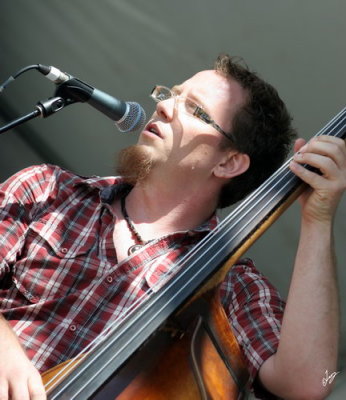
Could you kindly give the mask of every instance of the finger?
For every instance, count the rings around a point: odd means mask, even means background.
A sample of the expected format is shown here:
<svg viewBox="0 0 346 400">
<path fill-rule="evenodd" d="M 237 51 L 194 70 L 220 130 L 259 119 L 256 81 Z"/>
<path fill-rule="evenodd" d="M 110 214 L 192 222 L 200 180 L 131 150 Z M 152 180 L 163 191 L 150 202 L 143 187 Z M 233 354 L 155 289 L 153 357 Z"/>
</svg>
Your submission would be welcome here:
<svg viewBox="0 0 346 400">
<path fill-rule="evenodd" d="M 315 172 L 309 170 L 303 166 L 293 160 L 290 163 L 290 168 L 292 172 L 296 175 L 302 180 L 313 188 L 317 188 L 318 186 L 322 186 L 325 179 Z"/>
<path fill-rule="evenodd" d="M 320 135 L 313 138 L 313 140 L 316 140 L 321 142 L 330 143 L 334 143 L 342 145 L 346 144 L 345 143 L 344 139 L 335 136 L 327 135 Z"/>
<path fill-rule="evenodd" d="M 299 138 L 295 141 L 294 146 L 294 152 L 298 152 L 302 147 L 303 146 L 307 143 L 306 142 L 303 138 Z"/>
<path fill-rule="evenodd" d="M 0 382 L 0 400 L 7 400 L 9 399 L 8 394 L 9 390 L 7 381 L 1 379 Z"/>
<path fill-rule="evenodd" d="M 342 195 L 344 190 L 340 183 L 339 179 L 331 180 L 325 178 L 314 172 L 310 171 L 301 165 L 293 161 L 290 164 L 290 168 L 293 173 L 309 186 L 309 190 L 304 192 L 300 197 L 300 201 L 302 205 L 306 204 L 310 198 L 315 198 L 313 203 L 316 210 L 312 212 L 317 216 L 330 216 L 334 215 L 338 203 Z"/>
<path fill-rule="evenodd" d="M 345 141 L 342 139 L 323 135 L 312 139 L 302 147 L 300 149 L 300 153 L 306 153 L 310 152 L 326 156 L 334 160 L 335 163 L 340 167 L 345 167 L 346 161 L 346 150 Z"/>
<path fill-rule="evenodd" d="M 299 152 L 294 155 L 293 160 L 300 164 L 307 164 L 312 167 L 316 169 L 326 178 L 332 179 L 336 178 L 339 174 L 339 170 L 337 164 L 332 159 L 327 156 L 314 153 L 305 153 Z M 314 170 L 313 173 L 315 173 L 318 171 Z"/>
<path fill-rule="evenodd" d="M 296 175 L 303 181 L 308 184 L 311 188 L 318 191 L 322 194 L 327 198 L 330 198 L 334 196 L 341 196 L 346 186 L 344 182 L 341 177 L 337 176 L 328 177 L 321 175 L 314 171 L 311 171 L 306 168 L 293 160 L 290 164 L 290 168 L 292 172 Z"/>
<path fill-rule="evenodd" d="M 30 397 L 30 400 L 46 400 L 47 398 L 46 394 L 41 377 L 39 374 L 38 375 L 34 377 L 30 377 L 28 381 L 28 385 Z"/>
<path fill-rule="evenodd" d="M 9 392 L 10 398 L 9 396 L 9 400 L 30 400 L 30 398 L 27 386 L 25 380 L 25 383 L 19 379 L 16 379 L 16 382 L 10 382 Z"/>
</svg>

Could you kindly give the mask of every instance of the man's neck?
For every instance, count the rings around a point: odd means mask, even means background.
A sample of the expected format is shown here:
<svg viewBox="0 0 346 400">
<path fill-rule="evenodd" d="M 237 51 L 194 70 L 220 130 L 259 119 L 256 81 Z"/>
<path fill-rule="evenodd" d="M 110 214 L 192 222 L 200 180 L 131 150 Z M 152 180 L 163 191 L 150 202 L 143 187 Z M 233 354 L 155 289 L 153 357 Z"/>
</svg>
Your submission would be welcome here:
<svg viewBox="0 0 346 400">
<path fill-rule="evenodd" d="M 175 185 L 174 182 L 150 179 L 149 178 L 144 181 L 136 184 L 129 194 L 126 199 L 126 209 L 131 219 L 141 231 L 143 237 L 148 240 L 174 232 L 192 229 L 198 226 L 211 217 L 216 207 L 215 196 L 212 196 L 210 191 L 198 189 L 196 185 L 187 185 L 181 182 L 181 185 Z"/>
</svg>

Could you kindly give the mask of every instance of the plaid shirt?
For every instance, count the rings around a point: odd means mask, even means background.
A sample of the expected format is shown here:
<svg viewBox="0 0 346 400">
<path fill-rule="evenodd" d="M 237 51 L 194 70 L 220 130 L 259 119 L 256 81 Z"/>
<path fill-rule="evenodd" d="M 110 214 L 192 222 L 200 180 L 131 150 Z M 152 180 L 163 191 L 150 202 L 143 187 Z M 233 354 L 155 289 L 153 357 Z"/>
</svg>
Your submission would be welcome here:
<svg viewBox="0 0 346 400">
<path fill-rule="evenodd" d="M 83 178 L 55 166 L 43 165 L 25 169 L 7 180 L 0 188 L 0 310 L 13 327 L 30 357 L 38 369 L 43 371 L 77 354 L 104 329 L 108 322 L 122 316 L 133 302 L 150 289 L 157 290 L 156 283 L 199 239 L 216 226 L 217 220 L 216 216 L 193 231 L 175 233 L 154 241 L 132 256 L 118 263 L 112 237 L 115 218 L 109 205 L 118 194 L 117 189 L 122 186 L 120 178 Z M 251 377 L 255 377 L 262 362 L 276 351 L 284 305 L 278 293 L 256 269 L 250 260 L 244 260 L 231 269 L 221 287 L 221 298 L 232 327 L 245 355 Z"/>
</svg>

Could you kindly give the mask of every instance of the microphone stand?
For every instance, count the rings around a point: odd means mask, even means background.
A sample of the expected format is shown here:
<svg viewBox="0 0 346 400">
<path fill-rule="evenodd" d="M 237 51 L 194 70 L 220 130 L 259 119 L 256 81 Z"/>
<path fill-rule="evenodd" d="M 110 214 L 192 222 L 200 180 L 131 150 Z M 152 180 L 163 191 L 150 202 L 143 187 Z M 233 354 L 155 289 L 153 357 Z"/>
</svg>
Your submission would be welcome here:
<svg viewBox="0 0 346 400">
<path fill-rule="evenodd" d="M 93 92 L 93 88 L 87 84 L 77 79 L 73 78 L 59 85 L 58 85 L 54 95 L 55 97 L 48 98 L 47 100 L 41 101 L 36 104 L 35 110 L 28 114 L 15 120 L 0 128 L 0 134 L 5 132 L 10 129 L 23 123 L 39 116 L 45 118 L 53 114 L 71 104 L 78 102 L 84 102 L 88 100 Z"/>
<path fill-rule="evenodd" d="M 35 118 L 39 116 L 45 118 L 53 114 L 67 106 L 75 102 L 75 100 L 71 99 L 65 99 L 62 97 L 53 97 L 43 101 L 39 101 L 36 105 L 35 110 L 15 120 L 0 128 L 0 134 L 5 132 L 25 122 Z"/>
</svg>

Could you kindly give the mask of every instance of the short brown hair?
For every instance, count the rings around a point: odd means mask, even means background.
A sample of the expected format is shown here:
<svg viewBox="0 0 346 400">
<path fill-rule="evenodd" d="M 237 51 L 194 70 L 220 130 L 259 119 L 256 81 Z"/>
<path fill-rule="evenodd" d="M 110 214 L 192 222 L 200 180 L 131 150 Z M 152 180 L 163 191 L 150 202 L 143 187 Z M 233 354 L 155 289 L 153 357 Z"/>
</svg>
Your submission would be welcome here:
<svg viewBox="0 0 346 400">
<path fill-rule="evenodd" d="M 218 208 L 226 207 L 242 199 L 256 188 L 270 176 L 284 162 L 296 133 L 291 124 L 292 119 L 284 103 L 279 96 L 275 88 L 263 80 L 254 72 L 250 71 L 246 65 L 242 65 L 239 60 L 222 53 L 217 59 L 214 66 L 215 70 L 227 78 L 235 79 L 247 92 L 247 103 L 237 112 L 232 121 L 232 135 L 234 139 L 234 144 L 225 137 L 221 144 L 222 148 L 233 146 L 239 151 L 250 156 L 250 167 L 246 172 L 233 178 L 222 188 L 219 198 Z"/>
</svg>

